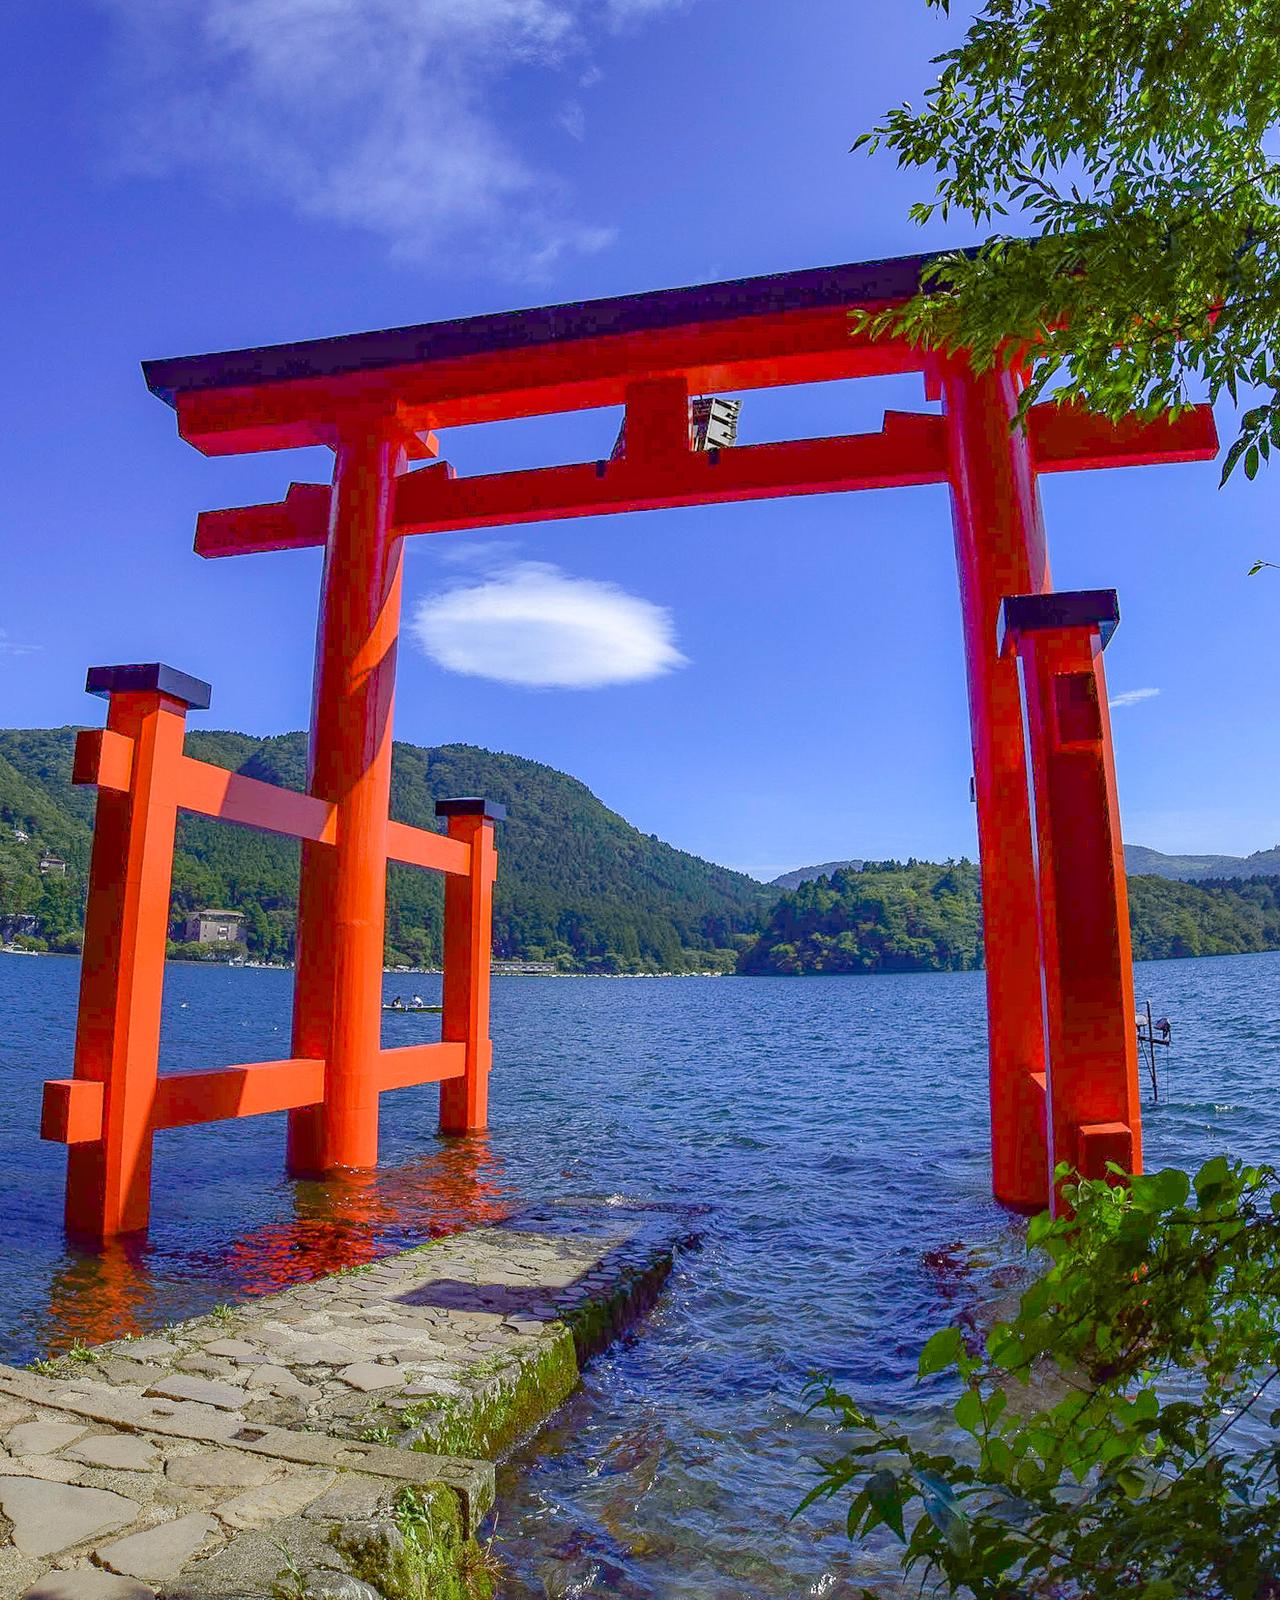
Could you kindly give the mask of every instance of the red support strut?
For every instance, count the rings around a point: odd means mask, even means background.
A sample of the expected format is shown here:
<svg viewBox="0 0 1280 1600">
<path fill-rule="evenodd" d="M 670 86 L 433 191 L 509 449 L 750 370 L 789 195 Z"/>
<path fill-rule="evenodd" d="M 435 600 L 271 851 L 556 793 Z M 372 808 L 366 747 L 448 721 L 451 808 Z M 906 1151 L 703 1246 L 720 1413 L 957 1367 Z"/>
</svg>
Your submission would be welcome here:
<svg viewBox="0 0 1280 1600">
<path fill-rule="evenodd" d="M 100 782 L 86 911 L 78 1026 L 72 1080 L 47 1093 L 42 1132 L 58 1138 L 59 1108 L 66 1109 L 69 1146 L 65 1217 L 69 1235 L 88 1244 L 145 1228 L 148 1219 L 152 1147 L 151 1124 L 156 1085 L 179 772 L 187 709 L 209 705 L 209 686 L 166 667 L 123 667 L 92 670 L 87 688 L 110 698 L 106 732 L 79 750 L 76 777 Z"/>
<path fill-rule="evenodd" d="M 470 845 L 473 868 L 467 877 L 446 879 L 442 1039 L 466 1044 L 464 1075 L 441 1084 L 440 1129 L 445 1134 L 468 1134 L 487 1126 L 488 1079 L 493 1050 L 489 1034 L 493 885 L 496 874 L 495 823 L 506 815 L 503 806 L 479 798 L 439 801 L 436 815 L 447 817 L 450 836 Z"/>
<path fill-rule="evenodd" d="M 1004 600 L 999 625 L 999 654 L 1019 670 L 1025 713 L 1037 858 L 1039 948 L 1044 976 L 1044 1018 L 1048 1076 L 1048 1174 L 1063 1162 L 1087 1177 L 1104 1178 L 1109 1160 L 1131 1173 L 1142 1170 L 1140 1107 L 1129 910 L 1102 652 L 1120 617 L 1114 590 L 1015 596 Z"/>
<path fill-rule="evenodd" d="M 91 869 L 73 1078 L 46 1082 L 40 1134 L 69 1147 L 66 1199 L 67 1230 L 80 1244 L 99 1245 L 148 1225 L 153 1135 L 164 1129 L 288 1110 L 318 1142 L 318 1163 L 357 1166 L 376 1137 L 380 1093 L 426 1083 L 441 1083 L 443 1131 L 473 1131 L 485 1125 L 490 1048 L 488 1020 L 492 888 L 496 872 L 494 825 L 505 809 L 487 800 L 442 800 L 437 814 L 449 817 L 450 838 L 378 818 L 379 763 L 390 754 L 389 681 L 366 671 L 348 710 L 369 709 L 369 722 L 352 722 L 371 736 L 373 779 L 332 800 L 300 794 L 211 766 L 182 754 L 186 710 L 209 704 L 209 686 L 161 664 L 93 669 L 87 687 L 110 697 L 107 728 L 80 733 L 72 779 L 100 790 Z M 312 944 L 302 1016 L 316 1053 L 182 1074 L 160 1075 L 158 1056 L 177 811 L 187 810 L 303 839 L 310 855 L 312 906 L 321 904 L 318 885 L 347 913 L 335 926 L 345 945 Z M 441 1041 L 385 1050 L 380 1047 L 385 871 L 387 857 L 446 874 L 444 1035 Z M 339 855 L 345 839 L 375 841 L 378 853 L 344 862 Z"/>
</svg>

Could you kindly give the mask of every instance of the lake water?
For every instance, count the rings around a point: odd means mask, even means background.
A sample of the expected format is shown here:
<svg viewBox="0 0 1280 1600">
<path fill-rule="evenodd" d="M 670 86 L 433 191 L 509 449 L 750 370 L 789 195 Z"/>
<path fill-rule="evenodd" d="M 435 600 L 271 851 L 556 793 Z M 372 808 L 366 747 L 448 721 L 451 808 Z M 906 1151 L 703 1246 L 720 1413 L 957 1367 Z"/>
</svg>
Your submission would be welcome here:
<svg viewBox="0 0 1280 1600">
<path fill-rule="evenodd" d="M 441 1143 L 434 1134 L 436 1090 L 406 1090 L 383 1098 L 383 1171 L 338 1189 L 283 1178 L 283 1119 L 270 1116 L 158 1137 L 153 1228 L 146 1244 L 94 1258 L 67 1252 L 60 1230 L 63 1151 L 36 1138 L 41 1080 L 69 1074 L 78 965 L 69 959 L 0 956 L 0 1194 L 7 1244 L 0 1263 L 0 1360 L 23 1362 L 55 1346 L 150 1328 L 550 1196 L 613 1194 L 701 1207 L 702 1247 L 682 1257 L 667 1294 L 638 1334 L 592 1365 L 583 1387 L 533 1449 L 504 1468 L 496 1547 L 509 1566 L 508 1597 L 838 1597 L 889 1584 L 886 1556 L 850 1550 L 833 1507 L 790 1518 L 832 1436 L 804 1411 L 803 1384 L 814 1369 L 833 1373 L 874 1408 L 930 1414 L 912 1379 L 919 1344 L 946 1319 L 971 1318 L 1015 1276 L 1020 1226 L 988 1198 L 982 975 L 692 980 L 496 979 L 491 1132 L 479 1139 Z M 1280 1155 L 1280 953 L 1138 966 L 1136 990 L 1175 1023 L 1166 1099 L 1146 1114 L 1148 1164 L 1193 1164 L 1218 1149 L 1261 1160 Z M 173 964 L 167 975 L 163 1064 L 175 1071 L 287 1055 L 291 973 Z M 434 1017 L 388 1017 L 388 1045 L 432 1037 Z M 387 978 L 387 996 L 414 986 L 436 999 L 439 978 Z"/>
</svg>

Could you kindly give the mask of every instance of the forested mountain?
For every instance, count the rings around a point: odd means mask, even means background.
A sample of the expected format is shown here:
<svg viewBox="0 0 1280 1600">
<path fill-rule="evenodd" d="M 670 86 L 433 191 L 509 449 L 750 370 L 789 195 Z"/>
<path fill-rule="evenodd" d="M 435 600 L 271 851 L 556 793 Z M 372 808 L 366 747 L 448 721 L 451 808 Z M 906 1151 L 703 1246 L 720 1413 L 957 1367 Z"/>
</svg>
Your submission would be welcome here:
<svg viewBox="0 0 1280 1600">
<path fill-rule="evenodd" d="M 968 860 L 942 865 L 914 862 L 871 862 L 804 881 L 777 901 L 758 941 L 743 952 L 739 971 L 759 975 L 845 974 L 879 972 L 968 970 L 982 965 L 981 910 L 978 869 Z"/>
<path fill-rule="evenodd" d="M 738 970 L 761 975 L 966 970 L 982 965 L 980 878 L 976 866 L 964 860 L 943 865 L 913 862 L 867 863 L 861 871 L 843 870 L 805 882 L 778 900 L 758 941 L 744 951 Z M 1280 876 L 1241 878 L 1197 884 L 1174 882 L 1155 876 L 1132 876 L 1128 879 L 1134 955 L 1138 959 L 1246 953 L 1280 948 Z"/>
<path fill-rule="evenodd" d="M 1152 875 L 1183 881 L 1195 881 L 1280 875 L 1280 845 L 1242 857 L 1226 855 L 1169 855 L 1139 844 L 1126 844 L 1125 849 L 1126 868 L 1130 875 Z M 771 886 L 786 890 L 795 890 L 802 883 L 843 870 L 859 871 L 865 865 L 861 859 L 834 861 L 792 870 L 771 880 Z"/>
<path fill-rule="evenodd" d="M 391 816 L 416 826 L 436 828 L 435 799 L 477 793 L 505 803 L 510 817 L 498 829 L 500 872 L 495 899 L 495 954 L 552 961 L 569 970 L 612 971 L 728 969 L 772 902 L 771 891 L 754 880 L 679 851 L 633 828 L 576 780 L 540 763 L 461 744 L 429 749 L 395 745 Z M 0 730 L 0 933 L 38 925 L 36 937 L 59 949 L 76 948 L 95 797 L 69 783 L 75 729 L 51 730 Z M 201 818 L 182 818 L 175 857 L 173 909 L 175 924 L 189 911 L 210 906 L 244 911 L 250 952 L 260 957 L 285 958 L 292 952 L 299 847 L 294 842 Z M 443 881 L 435 874 L 393 866 L 388 889 L 388 959 L 426 965 L 439 961 Z M 292 733 L 262 740 L 233 732 L 190 732 L 188 754 L 271 783 L 301 789 L 305 773 L 305 735 Z M 66 877 L 39 873 L 39 857 L 47 849 L 68 861 Z"/>
<path fill-rule="evenodd" d="M 1280 948 L 1280 875 L 1234 877 L 1189 883 L 1175 882 L 1156 876 L 1129 876 L 1130 918 L 1136 956 L 1141 959 L 1244 953 Z"/>
</svg>

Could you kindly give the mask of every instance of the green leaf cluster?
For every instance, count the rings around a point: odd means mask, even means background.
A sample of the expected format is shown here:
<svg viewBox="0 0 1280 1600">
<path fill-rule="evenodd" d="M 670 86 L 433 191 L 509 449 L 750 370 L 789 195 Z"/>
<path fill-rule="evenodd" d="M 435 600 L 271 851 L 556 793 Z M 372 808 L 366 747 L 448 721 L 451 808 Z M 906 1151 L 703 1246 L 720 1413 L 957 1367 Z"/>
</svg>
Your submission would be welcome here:
<svg viewBox="0 0 1280 1600">
<path fill-rule="evenodd" d="M 1224 479 L 1238 463 L 1251 478 L 1280 439 L 1280 169 L 1274 135 L 1280 115 L 1280 4 L 1275 0 L 983 0 L 958 45 L 937 57 L 938 76 L 920 107 L 895 107 L 854 146 L 892 151 L 901 167 L 932 171 L 935 192 L 911 208 L 916 221 L 962 213 L 993 234 L 976 253 L 951 252 L 936 263 L 927 293 L 903 307 L 859 319 L 859 326 L 902 333 L 932 349 L 970 351 L 979 369 L 998 361 L 1027 363 L 1032 377 L 1023 406 L 1049 393 L 1117 418 L 1130 410 L 1179 410 L 1198 396 L 1253 399 L 1224 463 Z M 949 0 L 927 0 L 938 11 L 949 11 Z"/>
<path fill-rule="evenodd" d="M 805 1505 L 832 1498 L 845 1503 L 849 1536 L 864 1537 L 883 1525 L 901 1542 L 904 1569 L 919 1573 L 926 1591 L 1007 1600 L 1015 1596 L 1067 1600 L 1262 1600 L 1280 1593 L 1280 1409 L 1280 1177 L 1271 1167 L 1248 1167 L 1217 1156 L 1193 1177 L 1172 1168 L 1124 1181 L 1116 1168 L 1107 1181 L 1081 1181 L 1062 1167 L 1057 1174 L 1066 1214 L 1032 1220 L 1027 1246 L 1042 1265 L 1010 1321 L 997 1323 L 978 1346 L 953 1327 L 940 1330 L 925 1345 L 918 1364 L 922 1384 L 952 1383 L 952 1419 L 967 1443 L 953 1452 L 922 1443 L 916 1433 L 877 1418 L 828 1381 L 814 1385 L 814 1400 L 848 1436 L 841 1453 L 823 1463 Z"/>
</svg>

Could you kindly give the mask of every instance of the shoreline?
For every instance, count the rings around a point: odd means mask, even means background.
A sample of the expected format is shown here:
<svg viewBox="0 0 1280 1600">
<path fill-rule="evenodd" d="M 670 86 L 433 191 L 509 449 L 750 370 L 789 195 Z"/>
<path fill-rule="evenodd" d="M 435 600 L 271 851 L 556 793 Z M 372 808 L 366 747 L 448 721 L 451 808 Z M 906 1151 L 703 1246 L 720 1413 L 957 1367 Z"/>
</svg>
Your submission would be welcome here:
<svg viewBox="0 0 1280 1600">
<path fill-rule="evenodd" d="M 714 971 L 680 972 L 670 971 L 631 973 L 570 972 L 517 972 L 494 970 L 490 978 L 555 978 L 641 979 L 660 978 L 717 978 L 737 976 L 732 972 Z M 180 958 L 166 958 L 166 965 L 243 970 L 290 972 L 296 971 L 295 963 L 207 960 Z M 0 955 L 80 960 L 80 953 L 69 951 L 36 951 L 0 944 Z M 383 967 L 383 976 L 442 976 L 442 968 Z"/>
<path fill-rule="evenodd" d="M 572 972 L 491 972 L 491 979 L 578 979 L 611 980 L 756 978 L 771 981 L 803 981 L 809 979 L 841 979 L 858 980 L 881 977 L 958 976 L 986 972 L 984 967 L 958 969 L 944 968 L 831 973 L 817 972 L 795 973 L 740 973 L 732 971 L 669 971 L 630 973 Z M 1134 957 L 1134 966 L 1165 962 L 1178 963 L 1277 955 L 1280 951 L 1279 946 L 1268 950 L 1215 952 L 1198 955 Z M 275 963 L 208 961 L 166 958 L 166 964 L 195 968 L 291 972 L 297 970 L 294 963 Z M 0 944 L 0 955 L 80 960 L 80 952 L 34 951 Z M 441 968 L 383 967 L 383 976 L 442 976 Z"/>
</svg>

